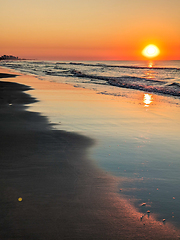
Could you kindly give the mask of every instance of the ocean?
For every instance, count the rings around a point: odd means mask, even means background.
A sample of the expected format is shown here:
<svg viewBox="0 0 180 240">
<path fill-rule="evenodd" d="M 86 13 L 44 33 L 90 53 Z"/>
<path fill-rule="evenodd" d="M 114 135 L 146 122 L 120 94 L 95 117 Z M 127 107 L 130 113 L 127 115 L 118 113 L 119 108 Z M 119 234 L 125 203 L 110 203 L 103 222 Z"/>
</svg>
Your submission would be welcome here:
<svg viewBox="0 0 180 240">
<path fill-rule="evenodd" d="M 119 88 L 133 89 L 153 93 L 163 94 L 171 96 L 180 96 L 180 61 L 132 61 L 90 62 L 74 62 L 40 61 L 1 61 L 0 66 L 1 66 L 13 69 L 19 71 L 23 73 L 33 74 L 39 76 L 64 77 L 64 82 L 76 84 L 79 86 L 98 88 L 98 90 L 105 86 L 115 86 Z M 109 94 L 108 88 L 106 88 L 105 93 Z M 58 78 L 55 79 L 58 81 Z"/>
<path fill-rule="evenodd" d="M 118 193 L 124 195 L 145 215 L 149 210 L 160 222 L 164 219 L 168 222 L 180 227 L 180 194 L 179 190 L 180 182 L 180 128 L 179 124 L 180 116 L 180 61 L 100 61 L 96 62 L 92 61 L 73 62 L 51 61 L 20 60 L 18 61 L 1 61 L 0 66 L 25 74 L 31 74 L 43 81 L 47 81 L 70 84 L 76 87 L 91 89 L 102 95 L 109 95 L 112 99 L 116 98 L 116 106 L 110 105 L 106 106 L 107 114 L 93 113 L 93 109 L 89 106 L 86 113 L 77 112 L 76 118 L 71 117 L 69 112 L 68 118 L 62 114 L 57 121 L 61 120 L 62 124 L 58 128 L 69 131 L 75 131 L 97 139 L 97 145 L 92 149 L 91 154 L 101 168 L 113 175 L 117 177 L 121 177 L 124 180 L 119 185 Z M 54 121 L 56 121 L 56 115 L 54 112 Z M 122 105 L 123 101 L 128 103 Z M 74 104 L 73 108 L 77 108 Z"/>
</svg>

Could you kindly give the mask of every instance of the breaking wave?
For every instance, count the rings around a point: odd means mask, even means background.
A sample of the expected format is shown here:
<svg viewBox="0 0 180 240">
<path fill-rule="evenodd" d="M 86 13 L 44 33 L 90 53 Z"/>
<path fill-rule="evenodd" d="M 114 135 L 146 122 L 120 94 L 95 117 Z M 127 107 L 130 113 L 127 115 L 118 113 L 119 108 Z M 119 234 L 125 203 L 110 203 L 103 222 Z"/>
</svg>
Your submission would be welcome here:
<svg viewBox="0 0 180 240">
<path fill-rule="evenodd" d="M 70 83 L 87 83 L 117 87 L 137 90 L 161 94 L 165 94 L 171 96 L 180 96 L 180 62 L 169 62 L 168 64 L 156 65 L 147 68 L 148 64 L 136 62 L 99 62 L 101 63 L 93 62 L 62 62 L 26 60 L 27 61 L 1 61 L 0 66 L 13 69 L 20 72 L 33 74 L 40 77 L 46 76 L 57 77 L 63 77 L 64 81 L 70 81 Z M 55 81 L 60 81 L 60 78 L 56 78 Z M 87 87 L 90 85 L 86 85 Z"/>
<path fill-rule="evenodd" d="M 151 66 L 153 67 L 143 66 L 137 66 L 129 65 L 131 66 L 125 65 L 114 65 L 104 64 L 98 63 L 94 64 L 82 63 L 70 62 L 69 64 L 76 66 L 82 66 L 97 67 L 114 68 L 119 68 L 136 69 L 146 69 L 150 70 L 148 69 L 161 70 L 175 70 L 180 71 L 180 68 L 172 67 L 159 67 Z M 58 63 L 61 64 L 66 64 L 64 63 Z"/>
<path fill-rule="evenodd" d="M 151 79 L 134 77 L 129 76 L 117 77 L 116 78 L 112 77 L 100 76 L 91 75 L 83 74 L 82 72 L 74 70 L 72 70 L 71 73 L 75 75 L 74 76 L 83 78 L 87 78 L 93 80 L 102 80 L 106 81 L 109 85 L 112 85 L 117 87 L 133 89 L 143 91 L 163 94 L 175 96 L 180 96 L 180 84 L 174 83 L 168 85 L 168 82 L 164 81 L 159 81 Z"/>
</svg>

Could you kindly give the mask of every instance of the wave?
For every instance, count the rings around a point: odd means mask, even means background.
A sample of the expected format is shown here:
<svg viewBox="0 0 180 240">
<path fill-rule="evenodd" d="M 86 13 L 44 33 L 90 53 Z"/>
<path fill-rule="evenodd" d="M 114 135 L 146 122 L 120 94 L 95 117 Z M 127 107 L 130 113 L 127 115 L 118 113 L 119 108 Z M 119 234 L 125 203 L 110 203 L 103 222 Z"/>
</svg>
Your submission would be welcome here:
<svg viewBox="0 0 180 240">
<path fill-rule="evenodd" d="M 58 71 L 46 70 L 42 71 L 47 75 L 56 76 L 66 76 L 67 77 L 69 73 L 70 75 L 70 71 L 66 69 L 58 69 Z"/>
<path fill-rule="evenodd" d="M 78 71 L 74 69 L 73 68 L 70 72 L 76 77 L 88 78 L 100 80 L 105 80 L 109 81 L 107 80 L 121 79 L 121 80 L 125 79 L 125 81 L 129 80 L 136 81 L 143 81 L 156 83 L 161 84 L 165 84 L 168 82 L 155 80 L 153 79 L 141 78 L 129 76 L 119 77 L 99 76 L 95 75 L 85 74 L 80 71 Z"/>
<path fill-rule="evenodd" d="M 132 89 L 149 92 L 169 95 L 174 96 L 180 96 L 179 73 L 176 72 L 180 70 L 180 68 L 158 67 L 151 68 L 136 66 L 123 66 L 100 63 L 66 62 L 57 62 L 35 61 L 12 61 L 10 62 L 1 62 L 0 66 L 3 66 L 20 71 L 23 73 L 28 73 L 43 76 L 45 75 L 67 77 L 80 78 L 84 79 L 80 82 L 86 83 L 90 83 L 102 85 L 110 85 L 118 87 Z M 145 74 L 141 71 L 136 71 L 132 69 L 162 69 L 166 71 L 156 71 L 157 73 L 154 78 L 146 78 Z M 116 71 L 116 69 L 111 69 L 112 68 L 128 68 L 128 71 L 120 71 Z M 103 73 L 104 72 L 110 76 L 104 76 Z M 100 71 L 96 70 L 100 66 Z M 75 67 L 79 65 L 82 67 Z M 86 69 L 88 65 L 90 68 Z M 112 75 L 119 75 L 116 77 Z M 87 66 L 84 69 L 83 66 Z M 114 70 L 114 72 L 110 71 Z"/>
<path fill-rule="evenodd" d="M 164 81 L 160 81 L 151 79 L 134 77 L 131 76 L 115 77 L 100 76 L 92 75 L 85 74 L 79 71 L 75 70 L 71 70 L 71 72 L 75 78 L 76 77 L 87 78 L 93 80 L 102 80 L 106 81 L 109 85 L 112 85 L 118 87 L 132 89 L 149 92 L 169 95 L 176 96 L 180 96 L 180 91 L 176 88 L 179 87 L 180 89 L 180 85 L 177 83 L 173 83 L 169 85 L 168 86 L 168 82 Z"/>
<path fill-rule="evenodd" d="M 173 88 L 172 85 L 168 87 L 169 86 L 157 86 L 149 85 L 137 84 L 133 82 L 126 82 L 123 80 L 119 79 L 115 79 L 113 80 L 109 80 L 109 84 L 115 86 L 124 88 L 128 88 L 142 91 L 154 93 L 158 93 L 168 95 L 176 96 L 180 96 L 180 91 Z"/>
<path fill-rule="evenodd" d="M 172 83 L 168 85 L 168 86 L 180 88 L 180 84 L 176 83 Z"/>
<path fill-rule="evenodd" d="M 160 81 L 152 79 L 128 76 L 118 77 L 100 76 L 96 75 L 86 74 L 82 72 L 75 69 L 67 70 L 67 71 L 63 70 L 54 72 L 52 71 L 46 71 L 44 72 L 48 75 L 57 76 L 61 76 L 65 73 L 66 74 L 71 74 L 68 76 L 74 77 L 88 79 L 92 82 L 96 84 L 108 84 L 114 86 L 123 88 L 132 89 L 149 92 L 163 94 L 175 96 L 180 96 L 180 90 L 179 92 L 180 84 L 176 83 L 167 84 L 169 83 L 165 81 Z"/>
<path fill-rule="evenodd" d="M 151 69 L 158 70 L 175 70 L 180 71 L 180 68 L 172 67 L 153 67 L 141 66 L 125 65 L 110 65 L 98 63 L 94 64 L 81 63 L 71 62 L 70 63 L 66 63 L 67 64 L 73 65 L 75 66 L 77 65 L 82 66 L 97 67 L 112 68 L 120 68 L 135 69 L 143 69 L 147 70 Z M 64 63 L 62 63 L 62 64 L 66 64 Z M 60 62 L 59 64 L 61 64 Z"/>
</svg>

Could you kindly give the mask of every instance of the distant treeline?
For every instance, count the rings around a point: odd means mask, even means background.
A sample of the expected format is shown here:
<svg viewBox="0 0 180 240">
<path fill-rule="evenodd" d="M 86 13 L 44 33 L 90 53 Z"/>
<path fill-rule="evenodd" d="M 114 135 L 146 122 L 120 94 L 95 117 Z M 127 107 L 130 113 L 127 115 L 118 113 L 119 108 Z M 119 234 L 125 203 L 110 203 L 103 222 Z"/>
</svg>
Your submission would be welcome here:
<svg viewBox="0 0 180 240">
<path fill-rule="evenodd" d="M 4 55 L 0 57 L 0 60 L 19 60 L 19 58 L 11 55 Z"/>
</svg>

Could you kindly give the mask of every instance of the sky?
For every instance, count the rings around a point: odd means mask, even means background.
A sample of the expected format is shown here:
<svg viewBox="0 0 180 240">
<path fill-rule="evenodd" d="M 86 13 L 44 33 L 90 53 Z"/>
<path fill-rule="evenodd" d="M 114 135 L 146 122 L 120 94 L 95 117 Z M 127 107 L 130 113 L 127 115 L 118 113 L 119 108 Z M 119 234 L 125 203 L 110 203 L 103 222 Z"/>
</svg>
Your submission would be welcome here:
<svg viewBox="0 0 180 240">
<path fill-rule="evenodd" d="M 149 44 L 155 44 L 160 50 L 160 54 L 156 59 L 169 60 L 180 60 L 180 0 L 83 0 L 0 0 L 0 55 L 14 55 L 23 58 L 29 58 L 47 60 L 141 60 L 145 58 L 141 53 L 144 47 Z"/>
</svg>

